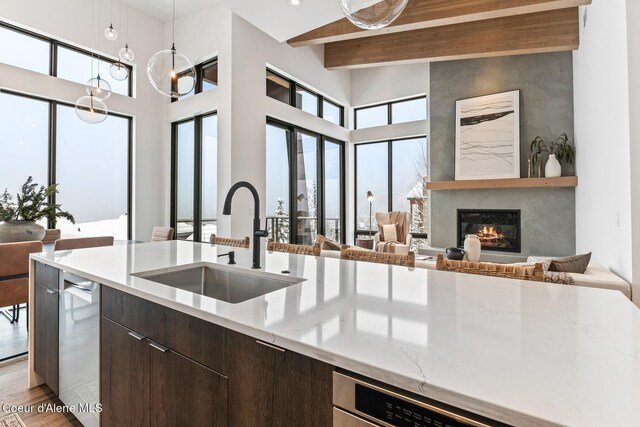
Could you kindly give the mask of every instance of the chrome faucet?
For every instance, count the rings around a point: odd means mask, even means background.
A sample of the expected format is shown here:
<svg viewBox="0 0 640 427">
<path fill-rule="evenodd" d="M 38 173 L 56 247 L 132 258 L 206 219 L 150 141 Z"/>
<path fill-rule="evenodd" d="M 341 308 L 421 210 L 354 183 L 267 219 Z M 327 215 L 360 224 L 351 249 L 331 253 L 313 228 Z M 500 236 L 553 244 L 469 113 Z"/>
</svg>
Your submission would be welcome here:
<svg viewBox="0 0 640 427">
<path fill-rule="evenodd" d="M 260 223 L 261 221 L 259 217 L 260 209 L 259 196 L 254 186 L 246 181 L 241 181 L 233 185 L 226 196 L 223 209 L 223 215 L 231 215 L 231 204 L 233 196 L 238 189 L 242 187 L 247 188 L 252 194 L 254 201 L 254 209 L 253 230 L 252 245 L 253 255 L 252 268 L 257 269 L 261 268 L 260 265 L 260 237 L 268 237 L 268 231 L 260 229 Z"/>
</svg>

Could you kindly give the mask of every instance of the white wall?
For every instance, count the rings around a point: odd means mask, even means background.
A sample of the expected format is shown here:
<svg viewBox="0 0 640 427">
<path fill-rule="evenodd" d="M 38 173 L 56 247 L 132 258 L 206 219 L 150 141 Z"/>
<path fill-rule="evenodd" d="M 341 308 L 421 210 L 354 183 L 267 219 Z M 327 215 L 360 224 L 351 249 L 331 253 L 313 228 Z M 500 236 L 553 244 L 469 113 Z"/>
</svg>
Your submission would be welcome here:
<svg viewBox="0 0 640 427">
<path fill-rule="evenodd" d="M 627 37 L 629 92 L 630 142 L 631 204 L 631 213 L 633 225 L 632 236 L 633 263 L 632 280 L 634 287 L 634 300 L 640 307 L 640 166 L 640 119 L 640 71 L 640 27 L 638 23 L 640 19 L 640 0 L 627 0 Z"/>
<path fill-rule="evenodd" d="M 640 267 L 633 259 L 639 256 L 640 248 L 633 244 L 632 239 L 640 227 L 632 215 L 632 188 L 636 189 L 632 175 L 631 161 L 632 147 L 630 136 L 629 93 L 629 53 L 633 45 L 628 45 L 627 20 L 627 0 L 611 0 L 606 2 L 595 2 L 587 8 L 586 26 L 581 18 L 581 46 L 574 54 L 574 96 L 575 118 L 576 170 L 579 180 L 579 185 L 576 190 L 576 246 L 579 253 L 593 251 L 593 259 L 607 266 L 613 271 L 633 283 L 634 301 L 638 301 L 640 297 L 640 281 L 634 279 Z M 637 14 L 634 22 L 630 27 L 637 25 Z M 583 18 L 585 10 L 584 6 L 580 11 Z"/>
<path fill-rule="evenodd" d="M 168 223 L 168 217 L 163 216 L 163 208 L 169 201 L 168 196 L 158 184 L 166 181 L 168 174 L 166 154 L 162 149 L 163 128 L 157 124 L 162 122 L 163 112 L 161 97 L 150 85 L 146 77 L 146 64 L 150 56 L 161 47 L 162 24 L 132 8 L 129 15 L 129 42 L 136 55 L 134 71 L 136 75 L 135 99 L 113 93 L 107 102 L 109 110 L 134 117 L 133 196 L 133 239 L 149 240 L 153 226 Z M 109 43 L 101 33 L 109 23 L 109 2 L 102 2 L 100 37 L 95 22 L 91 24 L 92 2 L 79 0 L 66 0 L 50 1 L 2 0 L 0 7 L 0 18 L 14 24 L 86 49 L 94 46 L 96 50 L 116 58 L 124 40 Z M 0 87 L 74 104 L 85 91 L 84 85 L 55 78 L 4 64 L 0 64 Z M 119 9 L 120 2 L 114 1 L 114 11 Z M 114 25 L 118 21 L 114 15 Z"/>
</svg>

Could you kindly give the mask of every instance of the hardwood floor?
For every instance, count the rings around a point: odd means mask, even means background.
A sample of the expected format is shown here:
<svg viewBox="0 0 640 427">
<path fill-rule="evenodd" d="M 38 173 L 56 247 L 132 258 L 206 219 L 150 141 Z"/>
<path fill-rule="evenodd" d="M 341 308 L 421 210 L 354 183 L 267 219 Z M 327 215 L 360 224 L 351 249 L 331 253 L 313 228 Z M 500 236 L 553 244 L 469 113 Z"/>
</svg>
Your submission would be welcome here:
<svg viewBox="0 0 640 427">
<path fill-rule="evenodd" d="M 25 353 L 28 349 L 28 333 L 26 328 L 27 314 L 26 307 L 20 310 L 19 322 L 11 324 L 9 320 L 1 314 L 0 317 L 0 361 L 17 354 Z M 8 308 L 2 308 L 2 310 L 6 310 Z"/>
<path fill-rule="evenodd" d="M 53 427 L 82 426 L 73 415 L 54 412 L 47 412 L 39 413 L 37 410 L 38 405 L 45 404 L 51 404 L 61 405 L 60 401 L 46 385 L 30 389 L 27 386 L 27 372 L 28 366 L 26 356 L 0 363 L 0 416 L 8 414 L 3 407 L 5 404 L 16 405 L 30 405 L 34 408 L 32 412 L 20 412 L 16 411 L 25 424 L 29 427 Z"/>
</svg>

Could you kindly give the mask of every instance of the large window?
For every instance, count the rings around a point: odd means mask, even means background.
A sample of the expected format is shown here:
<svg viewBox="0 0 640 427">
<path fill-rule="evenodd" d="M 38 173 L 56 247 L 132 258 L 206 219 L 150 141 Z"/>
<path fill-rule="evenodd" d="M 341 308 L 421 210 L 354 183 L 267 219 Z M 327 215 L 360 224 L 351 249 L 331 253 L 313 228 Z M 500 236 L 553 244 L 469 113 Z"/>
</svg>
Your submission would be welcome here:
<svg viewBox="0 0 640 427">
<path fill-rule="evenodd" d="M 60 218 L 55 226 L 62 230 L 63 237 L 110 235 L 118 239 L 130 239 L 130 182 L 131 118 L 112 114 L 102 123 L 90 125 L 77 118 L 73 106 L 49 100 L 2 91 L 0 95 L 0 127 L 3 137 L 0 143 L 3 155 L 0 161 L 0 192 L 7 188 L 13 195 L 30 175 L 36 183 L 43 185 L 59 183 L 59 193 L 50 200 L 73 214 L 76 220 L 76 225 Z M 42 225 L 54 227 L 44 221 Z"/>
<path fill-rule="evenodd" d="M 61 190 L 56 201 L 73 214 L 77 223 L 73 224 L 61 218 L 56 226 L 68 237 L 83 237 L 109 235 L 121 240 L 128 239 L 128 170 L 130 119 L 113 115 L 108 116 L 106 120 L 98 125 L 88 124 L 78 119 L 73 107 L 64 105 L 57 105 L 56 160 L 56 180 Z"/>
<path fill-rule="evenodd" d="M 267 175 L 266 203 L 267 209 L 267 224 L 270 237 L 277 241 L 304 244 L 315 243 L 317 234 L 323 234 L 335 241 L 344 241 L 344 229 L 343 225 L 344 211 L 344 143 L 289 125 L 270 120 L 267 125 L 266 139 L 267 159 L 266 169 Z"/>
<path fill-rule="evenodd" d="M 371 106 L 355 108 L 355 129 L 361 129 L 422 120 L 426 120 L 427 116 L 427 112 L 426 95 L 414 98 L 390 102 Z"/>
<path fill-rule="evenodd" d="M 188 98 L 196 94 L 208 91 L 218 87 L 218 58 L 214 58 L 208 61 L 195 65 L 196 77 L 195 87 L 187 94 L 179 98 L 172 98 L 171 102 L 175 102 L 184 99 Z M 186 76 L 184 78 L 178 75 L 177 85 L 180 87 L 184 79 L 184 84 L 193 84 L 191 78 Z"/>
<path fill-rule="evenodd" d="M 415 247 L 426 247 L 427 229 L 427 200 L 424 184 L 427 173 L 427 156 L 426 137 L 360 144 L 356 145 L 355 151 L 356 171 L 356 217 L 355 232 L 356 236 L 374 234 L 378 231 L 374 215 L 378 212 L 402 211 L 411 213 L 411 221 L 410 230 L 414 238 Z M 369 191 L 373 194 L 374 200 L 370 202 L 366 197 Z"/>
<path fill-rule="evenodd" d="M 50 70 L 50 48 L 49 44 L 46 40 L 26 32 L 19 32 L 9 27 L 0 26 L 0 62 L 18 67 L 45 74 L 49 74 Z"/>
<path fill-rule="evenodd" d="M 176 230 L 176 238 L 181 240 L 208 241 L 211 234 L 215 234 L 217 225 L 217 116 L 214 112 L 206 115 L 200 115 L 188 120 L 179 122 L 173 124 L 172 161 L 172 225 Z"/>
<path fill-rule="evenodd" d="M 114 93 L 132 97 L 132 81 L 133 69 L 131 65 L 123 64 L 128 68 L 130 77 L 122 81 L 118 81 L 112 78 L 109 71 L 111 64 L 119 59 L 99 54 L 93 54 L 89 51 L 65 44 L 56 40 L 4 23 L 0 21 L 0 62 L 79 83 L 84 85 L 99 72 L 101 77 L 110 84 Z M 91 63 L 93 57 L 93 71 L 95 75 L 91 76 Z"/>
<path fill-rule="evenodd" d="M 93 57 L 89 53 L 73 48 L 62 46 L 57 46 L 57 77 L 67 80 L 82 84 L 86 84 L 92 68 L 95 75 L 100 74 L 101 79 L 105 80 L 111 86 L 112 92 L 126 96 L 130 94 L 129 78 L 119 81 L 113 78 L 110 73 L 110 68 L 113 62 Z"/>
<path fill-rule="evenodd" d="M 309 89 L 297 82 L 281 75 L 267 68 L 266 73 L 266 95 L 272 98 L 297 108 L 310 114 L 324 119 L 340 126 L 344 126 L 344 108 L 336 103 Z"/>
</svg>

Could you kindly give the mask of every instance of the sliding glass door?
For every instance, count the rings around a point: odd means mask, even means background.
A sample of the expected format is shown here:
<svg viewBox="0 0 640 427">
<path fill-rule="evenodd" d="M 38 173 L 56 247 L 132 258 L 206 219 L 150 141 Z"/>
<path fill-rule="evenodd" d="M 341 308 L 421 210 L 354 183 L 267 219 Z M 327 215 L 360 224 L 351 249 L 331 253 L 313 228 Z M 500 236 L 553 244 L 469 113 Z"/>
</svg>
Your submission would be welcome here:
<svg viewBox="0 0 640 427">
<path fill-rule="evenodd" d="M 317 234 L 323 234 L 335 241 L 344 241 L 344 229 L 343 225 L 344 211 L 344 144 L 321 135 L 276 121 L 268 121 L 266 145 L 267 153 L 266 166 L 267 224 L 270 238 L 282 242 L 290 242 L 309 245 L 315 243 Z"/>
<path fill-rule="evenodd" d="M 217 223 L 217 117 L 215 113 L 211 113 L 173 124 L 172 163 L 172 225 L 176 230 L 176 238 L 180 240 L 208 241 L 211 234 L 215 234 Z"/>
</svg>

